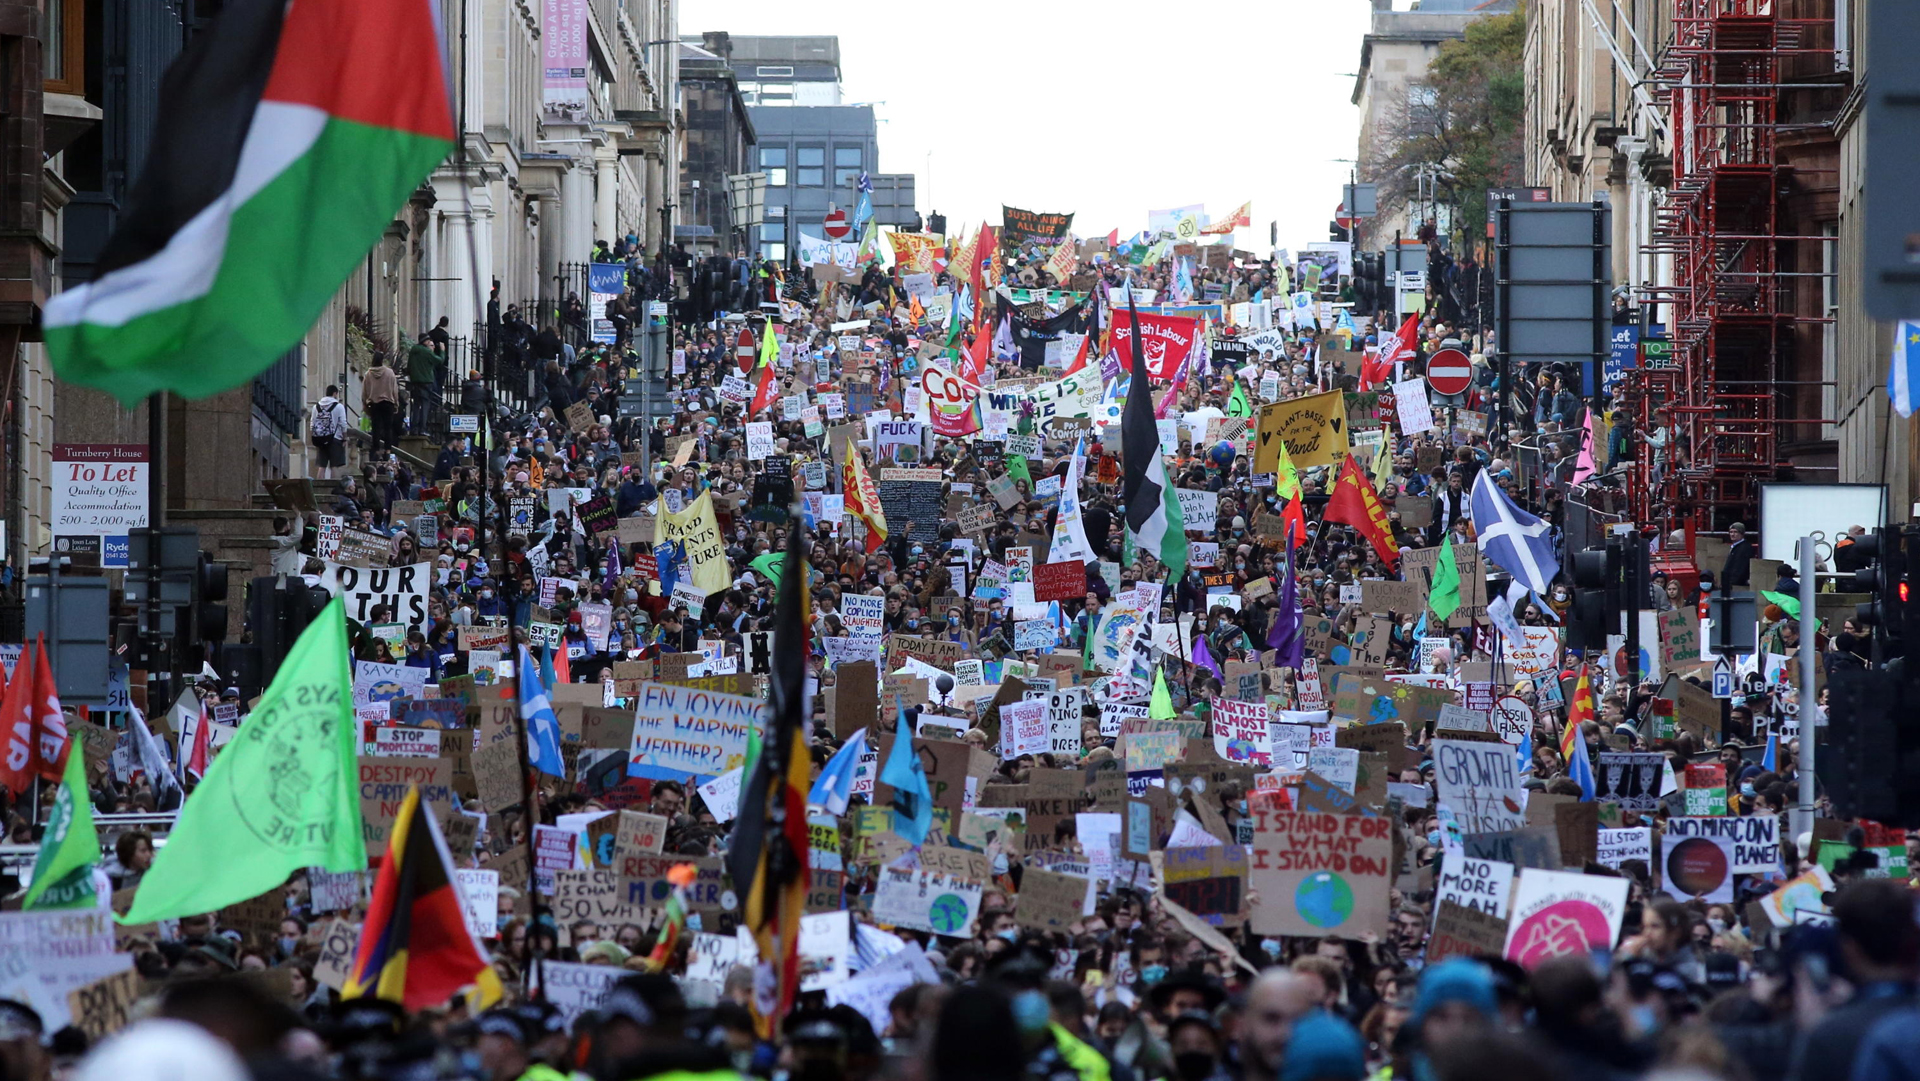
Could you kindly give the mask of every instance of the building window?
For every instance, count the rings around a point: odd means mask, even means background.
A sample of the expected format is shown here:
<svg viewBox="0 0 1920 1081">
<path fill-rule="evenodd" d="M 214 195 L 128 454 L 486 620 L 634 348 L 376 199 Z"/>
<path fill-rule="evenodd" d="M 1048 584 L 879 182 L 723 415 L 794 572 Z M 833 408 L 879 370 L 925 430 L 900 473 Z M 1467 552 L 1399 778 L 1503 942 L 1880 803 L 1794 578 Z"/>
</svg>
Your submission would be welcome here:
<svg viewBox="0 0 1920 1081">
<path fill-rule="evenodd" d="M 762 256 L 777 263 L 786 261 L 786 245 L 782 242 L 762 245 Z"/>
<path fill-rule="evenodd" d="M 794 98 L 794 89 L 792 83 L 762 83 L 759 91 L 757 104 L 771 106 L 792 105 Z"/>
<path fill-rule="evenodd" d="M 760 148 L 759 153 L 759 169 L 767 174 L 767 182 L 770 187 L 783 187 L 787 185 L 787 149 L 781 148 Z"/>
<path fill-rule="evenodd" d="M 85 95 L 84 53 L 85 39 L 84 26 L 85 0 L 48 0 L 44 25 L 43 64 L 43 88 L 44 92 Z"/>
<path fill-rule="evenodd" d="M 836 146 L 833 151 L 835 178 L 835 187 L 846 188 L 857 185 L 859 174 L 864 170 L 864 152 L 862 147 Z"/>
<path fill-rule="evenodd" d="M 764 244 L 785 242 L 786 237 L 786 225 L 782 223 L 763 223 L 760 227 L 760 240 Z"/>
<path fill-rule="evenodd" d="M 796 171 L 795 184 L 804 187 L 823 187 L 825 183 L 825 148 L 817 146 L 811 147 L 802 146 L 795 149 L 796 161 Z"/>
<path fill-rule="evenodd" d="M 795 70 L 790 66 L 761 65 L 756 67 L 755 75 L 762 78 L 783 78 L 792 79 Z"/>
</svg>

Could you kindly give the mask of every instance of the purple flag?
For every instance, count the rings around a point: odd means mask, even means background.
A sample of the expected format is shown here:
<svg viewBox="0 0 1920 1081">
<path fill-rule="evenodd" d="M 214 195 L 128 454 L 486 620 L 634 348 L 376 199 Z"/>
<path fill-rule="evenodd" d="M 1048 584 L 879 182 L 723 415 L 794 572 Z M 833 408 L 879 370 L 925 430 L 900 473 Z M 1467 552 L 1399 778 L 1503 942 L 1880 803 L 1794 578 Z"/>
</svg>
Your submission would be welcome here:
<svg viewBox="0 0 1920 1081">
<path fill-rule="evenodd" d="M 1196 632 L 1190 659 L 1193 663 L 1211 672 L 1215 678 L 1224 681 L 1223 672 L 1211 655 L 1205 641 L 1204 634 Z"/>
<path fill-rule="evenodd" d="M 1288 546 L 1285 575 L 1280 592 L 1279 604 L 1269 631 L 1268 645 L 1276 651 L 1275 664 L 1299 670 L 1304 657 L 1305 635 L 1294 568 L 1294 550 Z"/>
</svg>

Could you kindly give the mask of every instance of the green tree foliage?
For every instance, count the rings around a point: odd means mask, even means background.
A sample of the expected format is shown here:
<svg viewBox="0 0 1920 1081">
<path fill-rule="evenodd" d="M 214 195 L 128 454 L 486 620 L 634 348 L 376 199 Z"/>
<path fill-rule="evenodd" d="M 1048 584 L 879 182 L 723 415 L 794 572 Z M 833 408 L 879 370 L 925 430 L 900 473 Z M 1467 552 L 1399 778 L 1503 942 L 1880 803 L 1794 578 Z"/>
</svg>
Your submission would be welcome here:
<svg viewBox="0 0 1920 1081">
<path fill-rule="evenodd" d="M 1423 81 L 1411 87 L 1399 117 L 1380 133 L 1373 171 L 1381 183 L 1383 205 L 1400 207 L 1415 199 L 1420 174 L 1428 176 L 1441 201 L 1456 206 L 1453 228 L 1468 240 L 1484 236 L 1487 219 L 1485 193 L 1489 188 L 1523 184 L 1524 50 L 1527 8 L 1523 2 L 1513 12 L 1477 19 L 1468 25 L 1463 39 L 1444 43 Z"/>
</svg>

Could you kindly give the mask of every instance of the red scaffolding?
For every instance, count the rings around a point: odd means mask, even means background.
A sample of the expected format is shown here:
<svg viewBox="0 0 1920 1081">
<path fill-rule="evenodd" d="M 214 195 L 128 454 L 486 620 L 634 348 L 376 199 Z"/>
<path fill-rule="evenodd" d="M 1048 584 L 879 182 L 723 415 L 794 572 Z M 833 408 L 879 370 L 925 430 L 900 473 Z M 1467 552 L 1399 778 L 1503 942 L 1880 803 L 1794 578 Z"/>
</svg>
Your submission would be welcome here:
<svg viewBox="0 0 1920 1081">
<path fill-rule="evenodd" d="M 1674 0 L 1674 35 L 1658 71 L 1671 121 L 1673 181 L 1654 225 L 1652 251 L 1672 257 L 1672 284 L 1644 289 L 1642 300 L 1666 306 L 1673 367 L 1629 372 L 1626 400 L 1638 430 L 1666 445 L 1644 449 L 1636 458 L 1631 489 L 1637 521 L 1659 525 L 1662 538 L 1682 529 L 1687 536 L 1746 516 L 1757 501 L 1757 485 L 1782 469 L 1782 427 L 1807 420 L 1788 409 L 1788 344 L 1797 324 L 1791 279 L 1779 276 L 1789 245 L 1823 238 L 1788 235 L 1784 221 L 1795 168 L 1781 156 L 1782 119 L 1784 93 L 1803 53 L 1831 53 L 1831 19 L 1788 18 L 1780 12 L 1787 0 Z"/>
</svg>

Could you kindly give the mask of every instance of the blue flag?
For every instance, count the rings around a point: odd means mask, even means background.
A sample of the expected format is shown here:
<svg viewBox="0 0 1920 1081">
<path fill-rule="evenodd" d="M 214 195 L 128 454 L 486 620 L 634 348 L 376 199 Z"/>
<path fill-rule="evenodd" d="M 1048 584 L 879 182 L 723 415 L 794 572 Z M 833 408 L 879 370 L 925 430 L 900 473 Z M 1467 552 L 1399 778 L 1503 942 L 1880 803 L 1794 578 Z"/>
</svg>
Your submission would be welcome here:
<svg viewBox="0 0 1920 1081">
<path fill-rule="evenodd" d="M 858 198 L 851 222 L 851 230 L 856 236 L 863 231 L 867 222 L 873 218 L 873 211 L 871 195 L 872 187 L 870 176 L 863 170 L 858 179 Z"/>
<path fill-rule="evenodd" d="M 1581 788 L 1581 802 L 1592 802 L 1596 796 L 1596 782 L 1585 739 L 1577 736 L 1573 741 L 1573 751 L 1567 763 L 1567 773 Z"/>
<path fill-rule="evenodd" d="M 894 743 L 878 779 L 893 788 L 892 807 L 892 831 L 915 846 L 923 844 L 932 824 L 933 813 L 930 788 L 921 762 L 913 747 L 913 727 L 901 710 L 898 719 Z"/>
<path fill-rule="evenodd" d="M 521 646 L 516 671 L 517 694 L 520 714 L 526 729 L 528 760 L 534 769 L 553 776 L 567 777 L 567 770 L 561 755 L 559 729 L 546 687 L 527 649 Z"/>
<path fill-rule="evenodd" d="M 1777 732 L 1769 734 L 1768 742 L 1761 763 L 1762 770 L 1766 772 L 1777 772 L 1777 756 L 1778 736 Z"/>
<path fill-rule="evenodd" d="M 683 550 L 682 545 L 675 542 L 665 542 L 653 548 L 663 597 L 670 595 L 678 579 L 680 554 Z"/>
<path fill-rule="evenodd" d="M 1904 321 L 1897 324 L 1887 385 L 1888 394 L 1894 411 L 1903 417 L 1910 417 L 1915 411 L 1916 398 L 1920 396 L 1920 322 Z"/>
<path fill-rule="evenodd" d="M 821 807 L 829 813 L 836 815 L 844 814 L 850 799 L 858 765 L 867 752 L 866 728 L 862 728 L 852 735 L 824 766 L 808 797 L 808 802 Z"/>
</svg>

